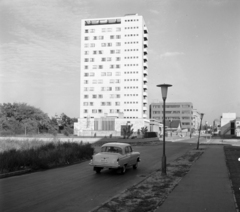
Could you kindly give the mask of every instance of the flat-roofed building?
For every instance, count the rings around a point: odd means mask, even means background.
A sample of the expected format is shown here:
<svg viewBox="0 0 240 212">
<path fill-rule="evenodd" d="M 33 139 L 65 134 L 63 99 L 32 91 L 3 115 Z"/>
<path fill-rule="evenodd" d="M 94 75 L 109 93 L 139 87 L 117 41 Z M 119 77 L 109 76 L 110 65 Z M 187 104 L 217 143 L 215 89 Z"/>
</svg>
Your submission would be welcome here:
<svg viewBox="0 0 240 212">
<path fill-rule="evenodd" d="M 190 129 L 194 128 L 193 123 L 193 104 L 190 102 L 167 102 L 166 105 L 165 116 L 166 120 L 180 120 L 181 122 L 182 129 L 186 129 L 190 130 Z M 163 120 L 163 103 L 151 103 L 149 107 L 149 115 L 151 119 Z"/>
<path fill-rule="evenodd" d="M 148 65 L 147 49 L 148 47 L 148 31 L 142 16 L 135 14 L 131 14 L 121 17 L 102 18 L 92 19 L 84 19 L 81 23 L 81 45 L 80 88 L 80 115 L 79 122 L 75 124 L 75 129 L 79 131 L 84 130 L 89 130 L 91 125 L 92 131 L 111 130 L 119 130 L 120 129 L 116 123 L 115 119 L 123 119 L 123 122 L 129 122 L 133 123 L 141 121 L 141 123 L 147 122 L 148 106 L 147 95 L 148 85 L 147 87 Z M 105 126 L 103 119 L 110 123 Z"/>
</svg>

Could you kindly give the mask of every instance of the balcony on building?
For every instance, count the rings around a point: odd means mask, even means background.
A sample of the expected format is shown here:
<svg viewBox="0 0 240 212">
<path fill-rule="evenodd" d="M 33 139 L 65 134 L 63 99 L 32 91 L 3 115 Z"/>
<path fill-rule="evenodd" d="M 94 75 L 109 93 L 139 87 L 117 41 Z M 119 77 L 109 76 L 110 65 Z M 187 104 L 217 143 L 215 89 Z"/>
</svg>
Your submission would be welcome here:
<svg viewBox="0 0 240 212">
<path fill-rule="evenodd" d="M 143 114 L 143 118 L 147 118 L 147 114 Z"/>
<path fill-rule="evenodd" d="M 147 84 L 144 84 L 143 86 L 144 90 L 147 90 L 148 88 Z"/>
<path fill-rule="evenodd" d="M 147 104 L 147 99 L 143 99 L 143 103 L 146 104 Z"/>
<path fill-rule="evenodd" d="M 143 111 L 147 111 L 147 107 L 143 107 Z"/>
<path fill-rule="evenodd" d="M 147 48 L 148 47 L 148 43 L 149 42 L 145 41 L 143 43 L 144 48 Z"/>
<path fill-rule="evenodd" d="M 147 82 L 148 80 L 145 76 L 143 79 L 144 82 Z"/>
<path fill-rule="evenodd" d="M 147 97 L 145 96 L 147 96 L 147 92 L 144 91 L 143 94 L 143 96 Z"/>
<path fill-rule="evenodd" d="M 144 62 L 147 62 L 148 61 L 148 57 L 149 56 L 145 55 L 143 57 Z"/>
<path fill-rule="evenodd" d="M 144 76 L 147 76 L 148 75 L 148 71 L 147 70 L 149 69 L 144 69 L 143 72 Z"/>
<path fill-rule="evenodd" d="M 146 26 L 144 26 L 143 30 L 145 31 L 143 32 L 147 34 L 148 32 L 148 30 Z"/>
<path fill-rule="evenodd" d="M 144 34 L 143 37 L 145 42 L 146 41 L 148 40 L 148 34 Z"/>
<path fill-rule="evenodd" d="M 144 69 L 145 67 L 148 68 L 148 66 L 147 62 L 145 62 L 143 63 Z"/>
</svg>

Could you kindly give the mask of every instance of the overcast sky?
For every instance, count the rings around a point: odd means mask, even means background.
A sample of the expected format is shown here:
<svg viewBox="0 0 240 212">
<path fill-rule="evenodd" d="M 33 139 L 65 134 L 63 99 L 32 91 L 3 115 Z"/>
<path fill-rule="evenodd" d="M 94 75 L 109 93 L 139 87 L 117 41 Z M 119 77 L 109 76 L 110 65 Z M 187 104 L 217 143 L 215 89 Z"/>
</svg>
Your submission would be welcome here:
<svg viewBox="0 0 240 212">
<path fill-rule="evenodd" d="M 162 101 L 160 89 L 155 85 L 165 83 L 174 85 L 168 91 L 167 102 L 192 102 L 196 110 L 205 113 L 204 121 L 211 122 L 225 112 L 235 112 L 240 117 L 240 0 L 124 0 L 8 0 L 0 0 L 0 103 L 23 102 L 41 109 L 51 117 L 62 112 L 71 117 L 79 117 L 80 75 L 80 41 L 81 19 L 92 18 L 117 17 L 132 13 L 137 13 L 143 16 L 149 32 L 149 57 L 148 93 L 149 103 Z"/>
</svg>

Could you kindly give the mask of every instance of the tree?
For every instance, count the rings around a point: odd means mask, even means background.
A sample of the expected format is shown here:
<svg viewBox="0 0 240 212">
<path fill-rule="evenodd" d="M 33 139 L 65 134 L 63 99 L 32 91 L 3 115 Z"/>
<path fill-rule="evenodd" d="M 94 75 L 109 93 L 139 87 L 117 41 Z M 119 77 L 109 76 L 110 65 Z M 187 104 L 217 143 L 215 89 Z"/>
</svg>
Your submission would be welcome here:
<svg viewBox="0 0 240 212">
<path fill-rule="evenodd" d="M 124 139 L 127 138 L 128 138 L 133 134 L 133 130 L 135 130 L 131 127 L 133 127 L 133 125 L 129 125 L 127 124 L 123 129 L 123 133 Z"/>
<path fill-rule="evenodd" d="M 147 126 L 141 128 L 141 132 L 144 139 L 146 132 L 147 134 L 148 130 Z"/>
<path fill-rule="evenodd" d="M 26 131 L 33 133 L 39 132 L 40 131 L 44 129 L 47 131 L 51 128 L 50 121 L 50 119 L 47 114 L 46 114 L 39 109 L 32 106 L 30 106 L 25 103 L 2 103 L 4 104 L 0 104 L 0 124 L 2 133 L 7 132 L 10 134 L 20 134 L 25 132 Z"/>
</svg>

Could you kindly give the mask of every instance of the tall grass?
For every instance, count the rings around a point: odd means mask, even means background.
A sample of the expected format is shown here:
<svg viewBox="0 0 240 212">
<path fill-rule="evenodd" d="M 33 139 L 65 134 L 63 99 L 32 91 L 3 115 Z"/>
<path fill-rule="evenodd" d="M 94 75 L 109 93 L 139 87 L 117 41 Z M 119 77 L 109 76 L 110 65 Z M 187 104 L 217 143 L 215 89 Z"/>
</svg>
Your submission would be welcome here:
<svg viewBox="0 0 240 212">
<path fill-rule="evenodd" d="M 78 162 L 84 159 L 90 159 L 94 152 L 94 148 L 90 144 L 86 144 L 73 142 L 51 142 L 45 143 L 47 142 L 36 141 L 37 145 L 29 147 L 28 142 L 25 147 L 9 149 L 0 153 L 0 173 L 6 173 L 20 170 L 25 169 L 30 169 L 35 170 L 46 169 L 72 163 Z"/>
</svg>

